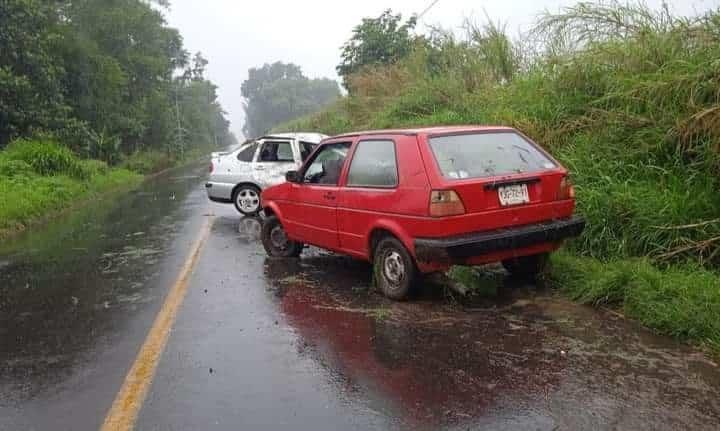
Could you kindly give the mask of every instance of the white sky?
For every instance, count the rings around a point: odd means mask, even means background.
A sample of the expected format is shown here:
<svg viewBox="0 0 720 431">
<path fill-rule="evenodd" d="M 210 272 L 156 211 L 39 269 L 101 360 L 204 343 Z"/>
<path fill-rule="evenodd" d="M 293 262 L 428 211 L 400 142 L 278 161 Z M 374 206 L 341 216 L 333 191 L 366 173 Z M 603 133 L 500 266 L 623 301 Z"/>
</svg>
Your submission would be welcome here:
<svg viewBox="0 0 720 431">
<path fill-rule="evenodd" d="M 228 0 L 171 0 L 171 7 L 167 15 L 169 25 L 179 29 L 184 39 L 186 49 L 192 54 L 200 50 L 209 61 L 207 76 L 218 85 L 220 100 L 232 123 L 231 128 L 238 137 L 242 138 L 243 107 L 240 89 L 249 68 L 277 61 L 291 62 L 300 65 L 307 76 L 337 78 L 335 67 L 339 62 L 340 47 L 351 35 L 352 28 L 364 17 L 376 17 L 389 8 L 408 17 L 414 13 L 419 13 L 431 4 L 432 0 Z M 445 28 L 458 28 L 466 17 L 479 21 L 483 21 L 485 11 L 495 21 L 506 23 L 509 33 L 515 34 L 532 24 L 536 15 L 544 10 L 556 11 L 563 6 L 575 4 L 577 0 L 440 0 L 422 19 L 417 28 L 422 33 L 428 25 L 439 25 Z M 671 10 L 682 15 L 689 15 L 718 7 L 720 0 L 668 0 Z M 662 0 L 645 0 L 652 7 L 658 7 Z"/>
</svg>

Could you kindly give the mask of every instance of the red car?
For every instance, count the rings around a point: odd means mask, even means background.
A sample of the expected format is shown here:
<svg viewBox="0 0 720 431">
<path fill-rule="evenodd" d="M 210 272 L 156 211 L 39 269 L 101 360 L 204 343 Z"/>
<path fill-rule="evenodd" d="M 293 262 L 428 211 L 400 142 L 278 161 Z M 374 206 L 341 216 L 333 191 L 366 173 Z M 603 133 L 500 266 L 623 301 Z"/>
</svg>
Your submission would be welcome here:
<svg viewBox="0 0 720 431">
<path fill-rule="evenodd" d="M 269 256 L 296 257 L 309 244 L 373 262 L 376 282 L 387 297 L 405 299 L 417 274 L 443 271 L 456 264 L 467 265 L 501 262 L 510 273 L 534 275 L 541 271 L 550 252 L 558 248 L 564 239 L 579 235 L 584 227 L 584 219 L 573 215 L 575 207 L 574 191 L 566 169 L 526 136 L 512 128 L 464 126 L 361 132 L 341 135 L 324 140 L 299 170 L 286 173 L 287 182 L 264 190 L 262 194 L 263 209 L 266 217 L 262 230 L 262 242 Z"/>
</svg>

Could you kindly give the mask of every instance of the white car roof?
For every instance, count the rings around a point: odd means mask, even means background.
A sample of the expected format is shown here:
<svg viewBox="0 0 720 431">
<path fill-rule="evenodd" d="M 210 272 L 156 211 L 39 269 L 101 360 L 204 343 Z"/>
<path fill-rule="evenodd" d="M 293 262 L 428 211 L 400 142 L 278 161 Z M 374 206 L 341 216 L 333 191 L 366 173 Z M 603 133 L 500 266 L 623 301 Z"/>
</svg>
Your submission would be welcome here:
<svg viewBox="0 0 720 431">
<path fill-rule="evenodd" d="M 318 143 L 329 136 L 319 133 L 301 132 L 298 133 L 273 133 L 266 136 L 263 136 L 257 139 L 258 141 L 267 139 L 276 138 L 293 139 L 313 143 Z"/>
</svg>

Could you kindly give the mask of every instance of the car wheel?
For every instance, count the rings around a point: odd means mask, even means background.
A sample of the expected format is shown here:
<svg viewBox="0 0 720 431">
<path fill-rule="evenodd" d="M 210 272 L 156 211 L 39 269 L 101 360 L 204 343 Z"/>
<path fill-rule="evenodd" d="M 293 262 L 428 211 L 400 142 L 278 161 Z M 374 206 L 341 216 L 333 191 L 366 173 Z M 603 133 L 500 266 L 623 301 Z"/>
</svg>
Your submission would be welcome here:
<svg viewBox="0 0 720 431">
<path fill-rule="evenodd" d="M 236 208 L 241 214 L 248 216 L 253 216 L 258 214 L 261 208 L 261 194 L 260 189 L 252 185 L 244 185 L 237 188 L 233 197 L 233 201 Z"/>
<path fill-rule="evenodd" d="M 377 285 L 386 297 L 396 300 L 406 300 L 417 274 L 417 269 L 414 261 L 409 253 L 400 241 L 393 237 L 386 237 L 378 242 L 374 252 L 373 264 L 374 268 L 374 276 Z"/>
<path fill-rule="evenodd" d="M 538 274 L 542 273 L 547 265 L 549 255 L 547 252 L 533 255 L 516 257 L 502 261 L 502 265 L 510 274 L 523 277 L 531 278 L 535 278 Z"/>
<path fill-rule="evenodd" d="M 269 216 L 263 223 L 261 237 L 263 245 L 268 255 L 274 257 L 298 257 L 302 252 L 304 245 L 299 242 L 293 241 L 287 238 L 284 228 L 276 216 Z"/>
</svg>

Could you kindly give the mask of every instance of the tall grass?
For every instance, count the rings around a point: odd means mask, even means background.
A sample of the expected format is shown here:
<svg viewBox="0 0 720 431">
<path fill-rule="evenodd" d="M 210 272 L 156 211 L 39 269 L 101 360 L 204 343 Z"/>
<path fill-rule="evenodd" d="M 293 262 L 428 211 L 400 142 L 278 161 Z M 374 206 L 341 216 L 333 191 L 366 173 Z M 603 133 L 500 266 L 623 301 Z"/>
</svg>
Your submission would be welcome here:
<svg viewBox="0 0 720 431">
<path fill-rule="evenodd" d="M 142 176 L 124 169 L 113 169 L 103 162 L 95 160 L 80 160 L 67 148 L 47 139 L 15 141 L 0 153 L 0 238 L 6 235 L 23 229 L 36 220 L 73 205 L 79 200 L 119 187 L 131 187 L 139 182 Z"/>
<path fill-rule="evenodd" d="M 466 24 L 463 38 L 438 29 L 417 45 L 409 57 L 394 65 L 369 68 L 349 78 L 353 92 L 331 109 L 284 126 L 293 130 L 310 129 L 333 134 L 353 129 L 476 123 L 512 125 L 522 130 L 549 149 L 571 169 L 579 192 L 579 207 L 588 220 L 588 230 L 573 247 L 577 253 L 602 259 L 649 255 L 658 265 L 691 261 L 707 265 L 720 265 L 720 202 L 718 182 L 720 162 L 720 10 L 695 18 L 674 17 L 667 8 L 652 10 L 639 3 L 580 3 L 559 13 L 542 15 L 533 29 L 518 42 L 511 39 L 500 24 Z"/>
<path fill-rule="evenodd" d="M 499 24 L 467 25 L 463 38 L 438 29 L 417 45 L 410 56 L 397 64 L 380 68 L 369 68 L 350 78 L 352 93 L 329 110 L 287 125 L 292 130 L 309 129 L 334 134 L 352 129 L 459 124 L 500 124 L 518 127 L 548 149 L 570 169 L 577 188 L 579 210 L 589 222 L 581 238 L 567 245 L 569 250 L 556 256 L 551 274 L 557 286 L 582 303 L 615 306 L 659 332 L 707 344 L 720 351 L 720 272 L 720 9 L 695 18 L 674 17 L 667 8 L 652 10 L 640 3 L 579 3 L 556 14 L 543 14 L 532 31 L 513 42 Z"/>
<path fill-rule="evenodd" d="M 607 306 L 618 307 L 628 316 L 636 319 L 660 333 L 700 343 L 720 352 L 720 321 L 717 317 L 720 309 L 720 291 L 718 284 L 720 277 L 715 273 L 697 266 L 674 267 L 661 271 L 642 258 L 617 260 L 608 265 L 593 259 L 578 258 L 562 251 L 553 256 L 551 278 L 553 284 L 579 302 L 596 306 Z"/>
</svg>

